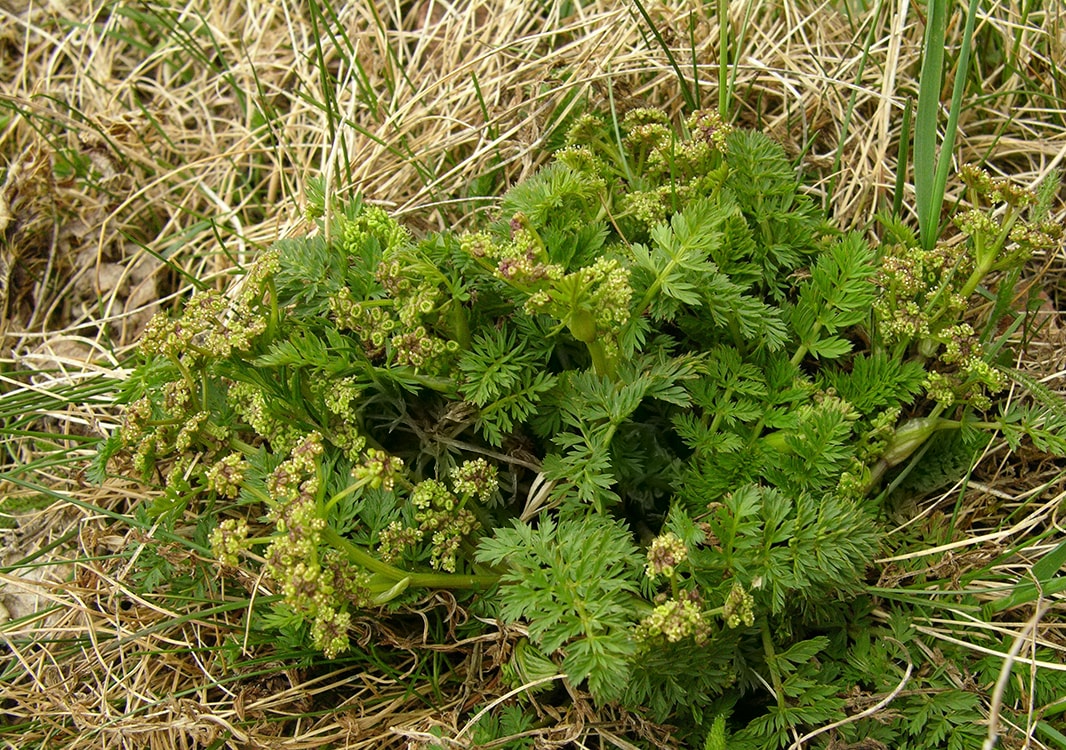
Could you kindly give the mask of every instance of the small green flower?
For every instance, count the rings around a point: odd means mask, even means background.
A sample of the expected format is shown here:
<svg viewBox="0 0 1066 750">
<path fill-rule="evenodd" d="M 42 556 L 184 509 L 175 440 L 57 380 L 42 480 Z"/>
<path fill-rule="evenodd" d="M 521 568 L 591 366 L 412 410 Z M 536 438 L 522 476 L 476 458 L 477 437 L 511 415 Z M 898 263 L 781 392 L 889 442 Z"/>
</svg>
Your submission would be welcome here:
<svg viewBox="0 0 1066 750">
<path fill-rule="evenodd" d="M 662 638 L 671 643 L 675 643 L 691 636 L 699 644 L 705 642 L 709 636 L 710 630 L 698 601 L 688 597 L 677 599 L 670 599 L 655 607 L 651 613 L 641 621 L 636 630 L 635 636 L 638 641 L 647 642 Z"/>
<path fill-rule="evenodd" d="M 378 548 L 378 553 L 383 561 L 391 563 L 399 559 L 405 550 L 415 545 L 421 540 L 422 534 L 418 529 L 408 526 L 399 520 L 395 520 L 379 533 Z"/>
<path fill-rule="evenodd" d="M 754 626 L 754 598 L 739 584 L 734 584 L 725 601 L 723 615 L 727 626 L 734 629 L 743 624 L 749 627 Z"/>
<path fill-rule="evenodd" d="M 472 461 L 467 461 L 452 470 L 451 475 L 454 492 L 461 496 L 471 496 L 476 497 L 483 503 L 488 503 L 498 490 L 498 479 L 496 466 L 490 465 L 484 458 L 479 458 Z"/>
<path fill-rule="evenodd" d="M 263 302 L 263 296 L 269 287 L 280 266 L 280 253 L 276 248 L 262 252 L 248 270 L 239 285 L 239 295 L 237 299 L 238 304 L 247 308 L 255 304 Z"/>
<path fill-rule="evenodd" d="M 326 658 L 332 659 L 349 648 L 349 641 L 348 634 L 351 624 L 351 615 L 345 610 L 338 611 L 331 608 L 324 608 L 315 618 L 311 629 L 311 633 L 314 646 L 322 651 Z"/>
<path fill-rule="evenodd" d="M 357 417 L 359 412 L 359 400 L 365 388 L 356 377 L 347 377 L 345 378 L 325 378 L 312 384 L 312 388 L 321 395 L 326 407 L 333 414 L 339 417 Z"/>
<path fill-rule="evenodd" d="M 671 532 L 656 537 L 652 542 L 647 553 L 647 564 L 645 570 L 647 577 L 654 579 L 660 575 L 669 578 L 674 576 L 677 566 L 684 562 L 688 556 L 687 548 L 679 537 Z"/>
<path fill-rule="evenodd" d="M 251 546 L 247 538 L 249 533 L 249 527 L 245 519 L 228 519 L 221 522 L 211 534 L 210 539 L 212 554 L 225 566 L 234 568 L 238 567 L 240 554 Z"/>
<path fill-rule="evenodd" d="M 357 481 L 364 482 L 373 489 L 381 489 L 391 492 L 395 485 L 397 479 L 402 476 L 404 465 L 402 460 L 377 449 L 369 448 L 365 452 L 363 461 L 352 469 L 352 475 Z"/>
<path fill-rule="evenodd" d="M 722 119 L 720 113 L 715 110 L 701 110 L 692 114 L 687 122 L 688 128 L 694 137 L 708 144 L 720 153 L 725 153 L 727 139 L 733 131 L 733 127 Z"/>
<path fill-rule="evenodd" d="M 932 371 L 926 374 L 924 385 L 925 390 L 929 398 L 946 408 L 951 407 L 956 401 L 956 397 L 955 390 L 949 378 L 939 372 Z"/>
<path fill-rule="evenodd" d="M 343 231 L 342 247 L 348 255 L 356 257 L 362 254 L 362 249 L 368 242 L 377 241 L 385 252 L 394 251 L 409 243 L 411 238 L 407 229 L 401 225 L 382 208 L 375 206 L 363 206 L 362 211 L 353 219 L 345 221 Z"/>
<path fill-rule="evenodd" d="M 208 488 L 216 492 L 223 497 L 232 499 L 237 497 L 249 464 L 241 453 L 232 453 L 219 461 L 207 471 L 207 482 Z"/>
</svg>

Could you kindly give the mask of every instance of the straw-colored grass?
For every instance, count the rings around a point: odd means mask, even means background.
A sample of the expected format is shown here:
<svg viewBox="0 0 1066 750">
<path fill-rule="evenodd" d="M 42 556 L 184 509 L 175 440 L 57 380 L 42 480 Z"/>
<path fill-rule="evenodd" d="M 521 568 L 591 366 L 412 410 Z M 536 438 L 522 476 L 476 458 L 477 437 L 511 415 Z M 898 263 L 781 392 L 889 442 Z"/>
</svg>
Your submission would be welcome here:
<svg viewBox="0 0 1066 750">
<path fill-rule="evenodd" d="M 92 446 L 83 439 L 115 428 L 105 384 L 90 394 L 95 376 L 122 380 L 121 364 L 149 317 L 198 283 L 225 285 L 226 273 L 278 238 L 308 231 L 303 211 L 308 180 L 320 178 L 329 192 L 356 192 L 402 214 L 418 231 L 464 225 L 506 186 L 539 166 L 568 116 L 584 107 L 606 110 L 652 105 L 678 115 L 687 85 L 707 107 L 717 103 L 718 22 L 711 3 L 645 2 L 645 8 L 677 61 L 684 82 L 630 3 L 427 0 L 381 3 L 238 3 L 186 0 L 181 4 L 0 0 L 0 217 L 0 382 L 5 416 L 1 512 L 20 511 L 4 534 L 0 623 L 0 741 L 9 748 L 418 747 L 435 731 L 464 747 L 471 713 L 509 692 L 498 673 L 516 634 L 435 634 L 413 612 L 404 630 L 360 622 L 362 649 L 325 672 L 269 656 L 268 644 L 248 642 L 240 602 L 264 593 L 253 579 L 231 597 L 238 605 L 155 596 L 137 580 L 134 561 L 152 555 L 189 568 L 209 562 L 123 521 L 149 490 L 132 485 L 93 485 L 82 472 Z M 863 227 L 892 204 L 904 103 L 916 95 L 923 20 L 913 4 L 781 1 L 730 4 L 736 120 L 769 132 L 803 163 L 818 195 L 843 225 Z M 960 122 L 957 157 L 1034 186 L 1066 156 L 1066 4 L 1049 1 L 1021 16 L 1017 3 L 993 3 L 979 16 L 973 78 Z M 997 573 L 1018 576 L 1062 534 L 1063 469 L 1034 455 L 1012 457 L 993 443 L 955 513 L 960 537 L 938 541 L 939 525 L 961 497 L 957 486 L 902 513 L 899 532 L 933 540 L 909 554 L 929 560 L 930 575 L 962 578 L 996 560 Z M 539 702 L 538 747 L 673 747 L 670 731 L 623 712 L 599 710 L 576 691 L 570 701 Z M 917 626 L 921 631 L 978 652 L 1014 638 L 1022 662 L 1040 645 L 1066 653 L 1060 598 L 1023 610 L 996 633 L 950 610 Z M 1056 389 L 1066 368 L 1062 312 L 1066 257 L 1035 258 L 1043 273 L 1046 324 L 1024 368 Z M 1010 736 L 1016 747 L 1045 747 L 1022 725 Z M 884 560 L 882 586 L 892 585 L 896 561 Z M 996 690 L 988 690 L 988 713 L 996 717 Z M 1061 194 L 1054 215 L 1066 218 Z M 1038 546 L 1027 540 L 1051 532 Z"/>
</svg>

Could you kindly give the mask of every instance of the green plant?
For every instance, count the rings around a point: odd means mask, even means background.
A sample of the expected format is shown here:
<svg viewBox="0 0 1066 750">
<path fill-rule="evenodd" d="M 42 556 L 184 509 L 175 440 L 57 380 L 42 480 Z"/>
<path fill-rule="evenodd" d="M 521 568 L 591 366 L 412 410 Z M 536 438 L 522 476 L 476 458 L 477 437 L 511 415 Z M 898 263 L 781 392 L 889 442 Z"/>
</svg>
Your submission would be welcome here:
<svg viewBox="0 0 1066 750">
<path fill-rule="evenodd" d="M 1023 315 L 1015 308 L 1024 260 L 1062 235 L 1046 218 L 1051 189 L 1032 195 L 971 168 L 964 173 L 975 209 L 957 218 L 967 241 L 924 248 L 904 225 L 889 225 L 882 245 L 835 231 L 803 191 L 781 148 L 760 133 L 733 130 L 714 113 L 699 112 L 676 130 L 662 113 L 637 109 L 615 127 L 591 115 L 578 119 L 553 163 L 506 193 L 494 224 L 478 232 L 415 237 L 378 207 L 321 196 L 310 212 L 322 219 L 318 234 L 277 243 L 225 293 L 201 291 L 178 314 L 158 317 L 144 337 L 122 429 L 106 444 L 97 467 L 162 479 L 162 494 L 141 513 L 171 530 L 193 515 L 214 525 L 210 545 L 225 575 L 261 566 L 277 597 L 260 621 L 334 656 L 348 649 L 351 617 L 370 610 L 382 617 L 427 589 L 452 589 L 484 616 L 528 622 L 528 640 L 512 670 L 516 678 L 552 662 L 599 701 L 617 700 L 731 747 L 779 747 L 843 714 L 848 687 L 876 689 L 912 655 L 881 649 L 864 661 L 874 623 L 862 604 L 867 570 L 885 542 L 886 478 L 902 469 L 922 474 L 917 458 L 935 435 L 956 434 L 969 450 L 992 431 L 1066 454 L 1059 408 L 1048 397 L 998 406 Z M 956 720 L 940 706 L 930 708 L 923 725 Z"/>
</svg>

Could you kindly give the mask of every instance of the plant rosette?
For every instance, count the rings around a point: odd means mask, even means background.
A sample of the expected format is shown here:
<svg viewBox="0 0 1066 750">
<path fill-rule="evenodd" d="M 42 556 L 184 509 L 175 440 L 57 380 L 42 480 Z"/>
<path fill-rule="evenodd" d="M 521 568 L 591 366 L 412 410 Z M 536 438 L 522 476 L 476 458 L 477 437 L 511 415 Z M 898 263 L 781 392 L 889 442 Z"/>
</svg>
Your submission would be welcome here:
<svg viewBox="0 0 1066 750">
<path fill-rule="evenodd" d="M 383 210 L 361 201 L 313 203 L 320 230 L 266 250 L 228 294 L 200 291 L 177 314 L 157 316 L 145 334 L 121 429 L 107 442 L 99 464 L 162 480 L 163 492 L 142 512 L 173 528 L 192 515 L 209 520 L 211 549 L 223 572 L 262 572 L 276 596 L 264 621 L 333 657 L 349 648 L 351 619 L 363 611 L 379 615 L 433 589 L 467 592 L 464 603 L 487 617 L 527 623 L 530 663 L 555 662 L 575 688 L 584 685 L 596 699 L 645 707 L 658 719 L 691 724 L 769 686 L 773 699 L 734 739 L 787 745 L 791 731 L 842 715 L 843 698 L 819 669 L 885 539 L 883 481 L 901 471 L 924 472 L 919 456 L 943 434 L 968 460 L 992 431 L 1064 454 L 1055 409 L 1040 399 L 999 407 L 1024 310 L 1015 310 L 1024 260 L 1058 241 L 1062 232 L 1047 220 L 1050 189 L 1033 195 L 968 168 L 971 210 L 956 219 L 963 239 L 924 252 L 907 227 L 888 221 L 881 243 L 835 229 L 804 191 L 782 149 L 761 133 L 735 130 L 707 111 L 674 128 L 661 112 L 637 109 L 616 126 L 588 114 L 577 119 L 552 162 L 501 198 L 496 218 L 480 231 L 415 237 Z"/>
</svg>

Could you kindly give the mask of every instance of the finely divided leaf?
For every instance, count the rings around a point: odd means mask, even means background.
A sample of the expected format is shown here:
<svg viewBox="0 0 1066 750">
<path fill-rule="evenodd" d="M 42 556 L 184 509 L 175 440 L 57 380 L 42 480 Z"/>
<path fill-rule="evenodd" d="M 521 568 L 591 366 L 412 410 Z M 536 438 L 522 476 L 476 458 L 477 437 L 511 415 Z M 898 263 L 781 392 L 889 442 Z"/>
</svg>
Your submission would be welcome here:
<svg viewBox="0 0 1066 750">
<path fill-rule="evenodd" d="M 876 270 L 874 250 L 859 234 L 853 232 L 832 246 L 828 252 L 821 255 L 811 272 L 811 278 L 801 286 L 799 299 L 792 311 L 792 321 L 802 348 L 820 359 L 836 359 L 850 351 L 852 344 L 835 334 L 865 320 L 869 314 L 876 296 L 876 288 L 871 280 Z"/>
</svg>

